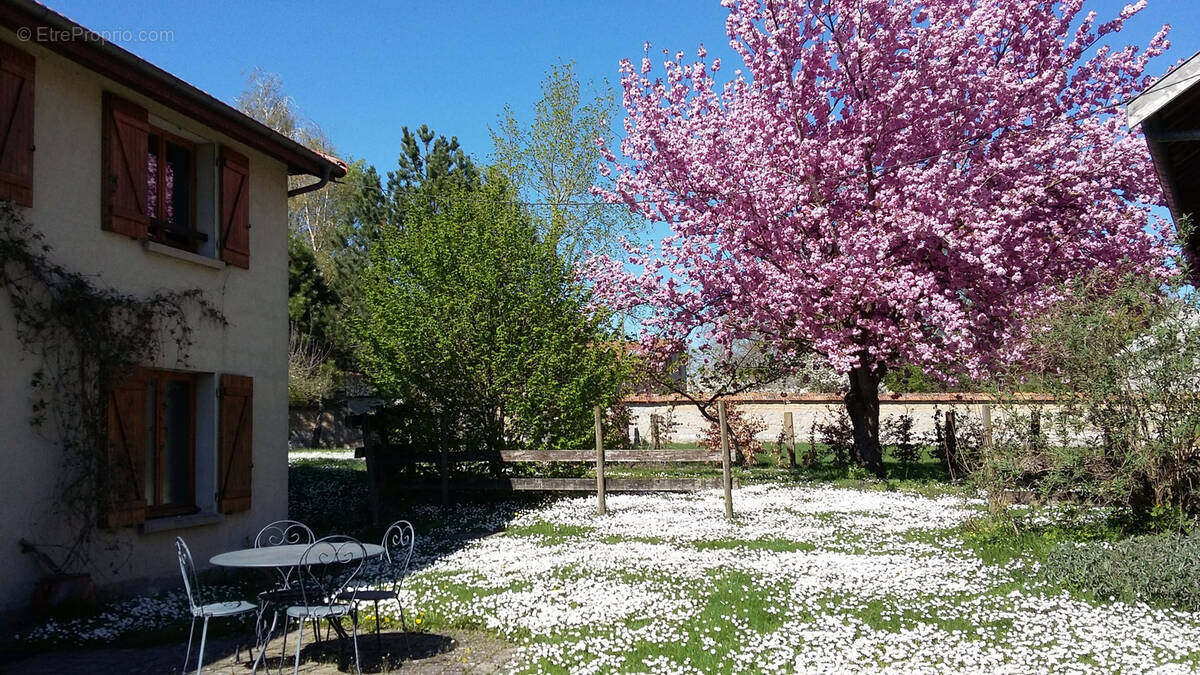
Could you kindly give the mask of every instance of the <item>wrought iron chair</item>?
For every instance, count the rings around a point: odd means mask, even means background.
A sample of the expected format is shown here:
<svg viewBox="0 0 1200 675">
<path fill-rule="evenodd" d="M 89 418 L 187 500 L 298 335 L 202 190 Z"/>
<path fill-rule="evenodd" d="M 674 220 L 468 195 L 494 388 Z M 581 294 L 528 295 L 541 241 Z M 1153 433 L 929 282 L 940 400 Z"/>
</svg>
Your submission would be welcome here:
<svg viewBox="0 0 1200 675">
<path fill-rule="evenodd" d="M 352 634 L 356 671 L 361 675 L 357 637 L 357 618 L 354 611 L 355 592 L 348 588 L 363 566 L 367 555 L 364 545 L 350 536 L 333 535 L 320 539 L 309 546 L 300 559 L 299 570 L 299 588 L 302 600 L 301 604 L 289 606 L 286 611 L 287 617 L 296 619 L 299 627 L 297 641 L 294 672 L 298 674 L 303 635 L 303 625 L 305 618 L 316 621 L 326 620 L 344 637 L 344 631 L 339 622 L 342 617 L 349 616 L 352 621 Z"/>
<path fill-rule="evenodd" d="M 310 527 L 300 522 L 291 520 L 280 520 L 268 524 L 259 531 L 254 540 L 254 548 L 301 544 L 311 544 L 317 540 Z M 278 569 L 282 579 L 282 587 L 286 588 L 289 583 L 291 570 Z"/>
<path fill-rule="evenodd" d="M 266 645 L 274 633 L 278 620 L 279 608 L 290 604 L 300 599 L 291 587 L 293 568 L 275 568 L 281 578 L 278 587 L 259 593 L 260 610 L 256 625 L 259 631 L 258 640 L 263 647 L 258 659 L 263 659 Z M 258 548 L 303 544 L 310 545 L 316 541 L 316 537 L 311 528 L 302 522 L 291 520 L 280 520 L 269 523 L 256 534 L 253 547 Z M 270 628 L 264 628 L 264 616 L 268 608 L 274 606 Z M 286 654 L 286 629 L 283 648 Z M 314 621 L 314 635 L 317 635 L 317 628 Z"/>
<path fill-rule="evenodd" d="M 401 520 L 394 523 L 386 530 L 382 542 L 384 550 L 384 568 L 380 576 L 386 588 L 364 589 L 344 594 L 338 599 L 353 600 L 356 604 L 365 601 L 373 601 L 375 612 L 375 629 L 378 646 L 382 647 L 379 623 L 379 603 L 383 600 L 399 599 L 399 592 L 413 553 L 415 539 L 413 527 L 409 521 Z M 407 632 L 402 605 L 399 607 L 402 629 Z"/>
<path fill-rule="evenodd" d="M 208 623 L 211 618 L 221 618 L 235 616 L 258 610 L 257 606 L 249 602 L 238 600 L 234 601 L 205 603 L 202 588 L 197 579 L 194 562 L 189 549 L 181 537 L 176 537 L 177 554 L 192 617 L 189 633 L 189 640 L 183 670 L 186 671 L 194 636 L 194 627 L 197 619 L 203 619 L 202 633 L 197 662 L 197 673 L 202 673 L 204 649 L 205 649 Z"/>
</svg>

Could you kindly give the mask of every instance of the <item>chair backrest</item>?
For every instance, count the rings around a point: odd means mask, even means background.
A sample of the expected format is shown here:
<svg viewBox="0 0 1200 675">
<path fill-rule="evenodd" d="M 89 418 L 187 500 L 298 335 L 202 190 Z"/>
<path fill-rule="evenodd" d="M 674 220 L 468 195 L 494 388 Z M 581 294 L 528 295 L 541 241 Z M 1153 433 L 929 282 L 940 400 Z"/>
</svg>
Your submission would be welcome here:
<svg viewBox="0 0 1200 675">
<path fill-rule="evenodd" d="M 275 546 L 301 544 L 311 544 L 315 542 L 316 538 L 312 530 L 306 525 L 298 521 L 286 520 L 279 520 L 271 523 L 262 528 L 257 535 L 254 542 L 254 548 L 270 547 Z"/>
<path fill-rule="evenodd" d="M 332 535 L 313 542 L 301 556 L 298 566 L 302 598 L 305 606 L 317 606 L 329 603 L 343 593 L 360 571 L 366 558 L 366 550 L 362 543 L 351 537 L 343 535 Z"/>
<path fill-rule="evenodd" d="M 176 537 L 175 541 L 180 568 L 191 611 L 195 613 L 203 603 L 200 586 L 196 574 L 193 558 L 187 545 L 181 537 Z"/>
<path fill-rule="evenodd" d="M 393 591 L 398 591 L 408 568 L 413 552 L 415 540 L 414 529 L 410 522 L 401 520 L 390 525 L 383 537 L 382 544 L 392 577 Z"/>
</svg>

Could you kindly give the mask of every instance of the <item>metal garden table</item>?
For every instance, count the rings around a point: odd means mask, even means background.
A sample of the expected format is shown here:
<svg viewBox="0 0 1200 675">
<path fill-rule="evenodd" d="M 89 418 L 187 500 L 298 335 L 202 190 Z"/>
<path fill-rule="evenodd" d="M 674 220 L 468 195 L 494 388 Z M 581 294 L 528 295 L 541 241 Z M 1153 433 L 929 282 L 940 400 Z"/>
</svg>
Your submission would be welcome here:
<svg viewBox="0 0 1200 675">
<path fill-rule="evenodd" d="M 304 554 L 312 545 L 308 544 L 290 544 L 286 545 L 243 549 L 223 553 L 212 556 L 209 561 L 211 564 L 224 567 L 247 568 L 297 568 Z M 368 559 L 379 557 L 384 553 L 383 547 L 377 544 L 362 544 Z M 320 543 L 311 556 L 320 556 Z"/>
<path fill-rule="evenodd" d="M 321 544 L 309 544 L 305 543 L 242 549 L 222 553 L 212 556 L 209 561 L 213 565 L 232 568 L 265 569 L 287 569 L 299 567 L 306 551 L 313 548 L 308 559 L 315 562 L 319 560 Z M 256 673 L 260 662 L 264 657 L 266 645 L 274 629 L 275 623 L 272 619 L 271 626 L 264 635 L 260 633 L 259 655 L 255 660 L 253 671 Z M 384 549 L 381 545 L 364 543 L 362 546 L 368 560 L 384 555 Z M 269 602 L 264 600 L 264 604 L 260 608 L 259 618 L 256 622 L 261 632 L 266 607 Z M 331 620 L 330 624 L 341 637 L 347 637 L 340 624 Z M 330 546 L 331 553 L 335 550 Z"/>
</svg>

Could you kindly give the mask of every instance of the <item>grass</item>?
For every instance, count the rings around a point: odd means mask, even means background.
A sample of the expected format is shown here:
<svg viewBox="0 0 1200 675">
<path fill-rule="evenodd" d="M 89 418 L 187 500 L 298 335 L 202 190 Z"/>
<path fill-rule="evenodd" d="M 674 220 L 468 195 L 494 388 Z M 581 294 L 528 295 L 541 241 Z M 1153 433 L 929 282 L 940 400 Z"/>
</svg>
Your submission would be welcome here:
<svg viewBox="0 0 1200 675">
<path fill-rule="evenodd" d="M 665 662 L 684 663 L 702 672 L 728 671 L 728 656 L 742 647 L 745 635 L 770 633 L 782 626 L 786 615 L 778 600 L 791 590 L 790 580 L 765 579 L 743 569 L 708 570 L 702 582 L 680 583 L 674 592 L 701 604 L 701 610 L 678 621 L 679 641 L 633 641 L 624 652 L 627 666 L 644 671 L 660 670 Z M 990 519 L 984 515 L 950 530 L 918 529 L 898 534 L 896 542 L 919 542 L 947 555 L 971 553 L 988 565 L 1009 569 L 1013 581 L 982 589 L 980 593 L 926 598 L 920 602 L 964 607 L 982 596 L 998 597 L 1036 585 L 1047 593 L 1059 590 L 1038 581 L 1037 567 L 1058 543 L 1073 541 L 1114 541 L 1126 535 L 1120 518 L 1097 518 L 1084 512 L 1014 510 L 1007 519 Z M 596 527 L 537 520 L 508 524 L 519 513 L 543 501 L 542 496 L 520 495 L 454 509 L 436 509 L 417 501 L 401 501 L 388 505 L 383 521 L 404 517 L 414 522 L 427 556 L 439 556 L 460 546 L 455 538 L 480 525 L 502 532 L 503 538 L 525 538 L 547 548 L 585 542 L 617 547 L 628 544 L 668 545 L 670 540 L 654 536 L 620 536 L 599 531 Z M 378 538 L 381 528 L 371 525 L 365 465 L 361 460 L 322 457 L 304 458 L 304 450 L 293 455 L 289 470 L 292 517 L 308 523 L 319 534 L 339 531 L 370 541 Z M 762 453 L 751 467 L 736 470 L 741 483 L 821 484 L 865 490 L 911 492 L 933 497 L 967 494 L 966 488 L 947 484 L 940 462 L 928 457 L 909 469 L 905 478 L 874 479 L 855 469 L 823 463 L 810 467 L 778 467 L 774 453 Z M 486 578 L 430 572 L 418 582 L 422 588 L 436 589 L 443 601 L 407 615 L 409 629 L 435 631 L 447 629 L 496 629 L 466 610 L 509 592 L 539 592 L 523 580 L 496 588 Z M 859 622 L 872 630 L 898 633 L 920 623 L 970 635 L 1005 635 L 1013 619 L 979 622 L 962 614 L 931 615 L 903 603 L 877 598 L 864 602 L 834 593 L 820 597 L 819 611 Z M 111 637 L 85 637 L 71 641 L 51 640 L 0 643 L 0 650 L 21 647 L 27 651 L 102 646 L 138 647 L 186 640 L 187 619 L 182 618 Z M 733 536 L 692 541 L 691 549 L 751 557 L 763 553 L 801 556 L 819 550 L 823 544 L 780 537 L 744 538 Z M 720 467 L 687 464 L 652 467 L 620 465 L 609 468 L 609 476 L 716 477 Z M 252 597 L 254 581 L 232 571 L 209 571 L 202 580 L 240 597 Z M 599 640 L 609 628 L 581 628 L 539 636 L 541 642 Z M 856 543 L 857 532 L 839 531 L 838 538 L 850 555 L 872 554 L 869 542 Z M 841 527 L 841 513 L 808 513 L 811 522 Z M 363 627 L 370 631 L 378 620 L 385 629 L 399 626 L 394 616 L 364 616 Z M 549 658 L 532 663 L 550 672 L 568 672 L 580 664 L 563 664 Z M 213 622 L 214 635 L 235 635 L 247 629 L 233 622 Z M 587 579 L 587 569 L 557 571 L 564 586 Z M 628 584 L 661 583 L 632 572 L 620 580 Z M 647 630 L 644 619 L 630 619 L 620 631 Z M 790 619 L 814 620 L 808 609 L 792 607 Z M 889 457 L 885 462 L 891 476 L 904 475 L 904 468 Z M 500 635 L 517 642 L 531 635 L 521 630 Z M 597 661 L 600 670 L 620 669 Z M 109 608 L 122 599 L 108 598 Z M 1097 599 L 1074 593 L 1092 603 Z"/>
<path fill-rule="evenodd" d="M 1015 508 L 1002 517 L 983 515 L 964 524 L 959 533 L 964 544 L 987 564 L 1002 565 L 1019 559 L 1040 565 L 1049 552 L 1059 544 L 1070 542 L 1116 541 L 1127 536 L 1123 519 L 1119 515 L 1100 518 L 1087 518 L 1084 511 L 1052 509 L 1047 512 L 1050 520 L 1038 517 L 1043 511 Z"/>
</svg>

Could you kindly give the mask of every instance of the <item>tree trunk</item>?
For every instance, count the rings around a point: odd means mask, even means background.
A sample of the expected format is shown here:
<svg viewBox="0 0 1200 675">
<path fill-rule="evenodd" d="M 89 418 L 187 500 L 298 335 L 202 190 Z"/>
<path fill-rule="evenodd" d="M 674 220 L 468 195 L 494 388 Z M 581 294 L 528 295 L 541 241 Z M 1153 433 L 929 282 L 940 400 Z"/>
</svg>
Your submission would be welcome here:
<svg viewBox="0 0 1200 675">
<path fill-rule="evenodd" d="M 849 372 L 849 389 L 844 399 L 853 428 L 854 446 L 854 454 L 859 463 L 880 478 L 884 477 L 879 430 L 879 419 L 880 409 L 878 393 L 878 386 L 886 371 L 882 365 L 873 371 L 867 367 L 859 366 Z"/>
</svg>

